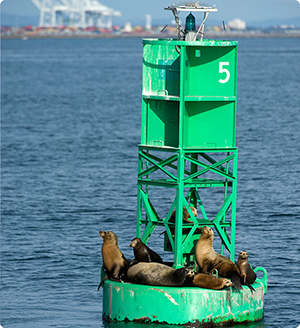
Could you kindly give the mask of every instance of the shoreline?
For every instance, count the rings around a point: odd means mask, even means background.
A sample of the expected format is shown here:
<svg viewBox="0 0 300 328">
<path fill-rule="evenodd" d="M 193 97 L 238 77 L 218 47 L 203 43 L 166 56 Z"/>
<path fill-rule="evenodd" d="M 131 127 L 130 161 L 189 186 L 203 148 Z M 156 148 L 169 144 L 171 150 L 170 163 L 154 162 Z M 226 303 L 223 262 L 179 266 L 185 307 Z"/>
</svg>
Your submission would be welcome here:
<svg viewBox="0 0 300 328">
<path fill-rule="evenodd" d="M 19 40 L 40 39 L 107 39 L 130 38 L 154 38 L 167 39 L 172 38 L 177 39 L 177 36 L 172 34 L 168 35 L 156 34 L 134 33 L 126 34 L 62 34 L 49 34 L 45 35 L 35 34 L 29 34 L 25 34 L 19 35 L 14 34 L 10 35 L 1 35 L 1 39 L 12 40 L 21 39 Z M 300 38 L 300 33 L 286 33 L 288 34 L 274 33 L 208 33 L 205 35 L 205 39 L 212 39 L 235 38 Z"/>
</svg>

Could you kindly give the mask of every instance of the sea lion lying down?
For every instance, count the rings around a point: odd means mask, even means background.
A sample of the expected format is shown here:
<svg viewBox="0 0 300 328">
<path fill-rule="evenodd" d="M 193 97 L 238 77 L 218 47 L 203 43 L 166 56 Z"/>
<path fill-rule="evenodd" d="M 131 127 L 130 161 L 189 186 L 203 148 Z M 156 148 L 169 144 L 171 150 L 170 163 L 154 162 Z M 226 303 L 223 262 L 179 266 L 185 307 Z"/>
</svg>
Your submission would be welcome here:
<svg viewBox="0 0 300 328">
<path fill-rule="evenodd" d="M 190 267 L 183 267 L 179 269 L 174 269 L 164 264 L 157 263 L 153 262 L 148 263 L 144 262 L 141 262 L 135 265 L 134 265 L 128 269 L 127 273 L 127 277 L 129 281 L 133 283 L 140 284 L 156 286 L 162 286 L 175 287 L 186 286 L 191 284 L 195 275 L 195 270 Z"/>
</svg>

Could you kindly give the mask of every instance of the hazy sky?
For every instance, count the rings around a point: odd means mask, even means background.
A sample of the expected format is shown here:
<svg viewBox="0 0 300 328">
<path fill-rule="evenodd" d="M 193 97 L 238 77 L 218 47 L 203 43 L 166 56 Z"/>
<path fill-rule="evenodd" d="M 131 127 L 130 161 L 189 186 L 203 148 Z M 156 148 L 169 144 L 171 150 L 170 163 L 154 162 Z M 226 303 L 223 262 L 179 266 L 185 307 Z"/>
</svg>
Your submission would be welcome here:
<svg viewBox="0 0 300 328">
<path fill-rule="evenodd" d="M 300 4 L 295 0 L 204 0 L 199 4 L 210 5 L 216 5 L 219 11 L 216 13 L 211 13 L 208 20 L 222 20 L 227 21 L 235 18 L 239 18 L 246 21 L 265 21 L 270 19 L 287 18 L 292 18 L 299 17 L 299 25 L 300 23 Z M 136 21 L 140 20 L 144 21 L 145 14 L 151 14 L 153 20 L 161 19 L 166 21 L 167 25 L 172 17 L 171 12 L 163 9 L 164 7 L 175 3 L 183 4 L 185 1 L 169 0 L 151 0 L 147 1 L 141 0 L 100 0 L 101 3 L 116 10 L 122 11 L 122 21 Z M 25 16 L 35 16 L 39 15 L 39 11 L 31 0 L 4 0 L 1 4 L 1 11 L 4 13 Z"/>
</svg>

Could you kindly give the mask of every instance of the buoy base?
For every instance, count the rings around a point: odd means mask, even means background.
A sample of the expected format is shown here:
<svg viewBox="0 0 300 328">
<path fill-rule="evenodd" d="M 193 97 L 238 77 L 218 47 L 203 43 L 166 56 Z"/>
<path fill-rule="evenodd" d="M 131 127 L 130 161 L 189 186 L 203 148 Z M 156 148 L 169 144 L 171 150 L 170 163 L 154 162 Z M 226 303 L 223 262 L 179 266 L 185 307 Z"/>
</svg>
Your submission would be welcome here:
<svg viewBox="0 0 300 328">
<path fill-rule="evenodd" d="M 183 325 L 188 324 L 192 324 L 195 326 L 224 326 L 235 323 L 252 322 L 261 320 L 263 318 L 264 306 L 264 296 L 267 286 L 267 280 L 265 269 L 259 268 L 265 273 L 263 279 L 258 279 L 252 286 L 256 291 L 251 291 L 247 286 L 243 286 L 244 290 L 237 290 L 234 288 L 227 288 L 223 290 L 215 290 L 192 287 L 168 287 L 139 285 L 135 284 L 114 282 L 106 280 L 103 286 L 103 318 L 110 321 L 130 321 L 150 323 L 159 323 Z"/>
</svg>

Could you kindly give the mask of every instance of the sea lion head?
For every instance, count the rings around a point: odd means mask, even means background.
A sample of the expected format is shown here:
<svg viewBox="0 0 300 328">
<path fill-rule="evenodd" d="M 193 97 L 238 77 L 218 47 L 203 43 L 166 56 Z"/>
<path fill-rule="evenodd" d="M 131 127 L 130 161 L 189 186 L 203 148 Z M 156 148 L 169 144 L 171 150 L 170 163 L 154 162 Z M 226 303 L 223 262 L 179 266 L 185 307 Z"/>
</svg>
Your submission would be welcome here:
<svg viewBox="0 0 300 328">
<path fill-rule="evenodd" d="M 103 238 L 103 241 L 115 241 L 117 245 L 118 242 L 118 238 L 117 237 L 113 232 L 109 231 L 99 231 L 99 235 Z"/>
<path fill-rule="evenodd" d="M 214 236 L 214 232 L 213 231 L 210 227 L 205 226 L 202 228 L 202 232 L 201 236 L 209 238 Z"/>
<path fill-rule="evenodd" d="M 225 287 L 229 287 L 234 286 L 233 282 L 227 279 L 224 279 L 224 285 Z"/>
<path fill-rule="evenodd" d="M 135 247 L 141 243 L 142 243 L 141 239 L 139 238 L 135 238 L 133 239 L 132 239 L 129 246 L 134 248 Z"/>
<path fill-rule="evenodd" d="M 186 275 L 186 277 L 191 278 L 192 278 L 196 275 L 196 271 L 191 267 L 184 267 L 181 269 L 183 269 Z"/>
<path fill-rule="evenodd" d="M 189 222 L 194 222 L 192 221 L 188 221 L 187 219 L 191 217 L 187 209 L 186 208 L 185 206 L 183 209 L 183 219 Z M 191 210 L 194 216 L 197 217 L 198 213 L 197 214 L 197 209 L 194 207 L 190 207 Z"/>
<path fill-rule="evenodd" d="M 245 258 L 246 260 L 249 256 L 248 252 L 244 251 L 242 251 L 239 253 L 239 257 L 244 260 Z"/>
<path fill-rule="evenodd" d="M 184 278 L 184 283 L 189 285 L 193 280 L 196 274 L 195 270 L 191 267 L 183 267 L 179 269 L 178 270 L 179 273 L 180 271 L 180 275 Z"/>
<path fill-rule="evenodd" d="M 197 217 L 198 213 L 197 214 L 197 209 L 195 207 L 191 207 L 191 209 L 195 217 Z"/>
</svg>

